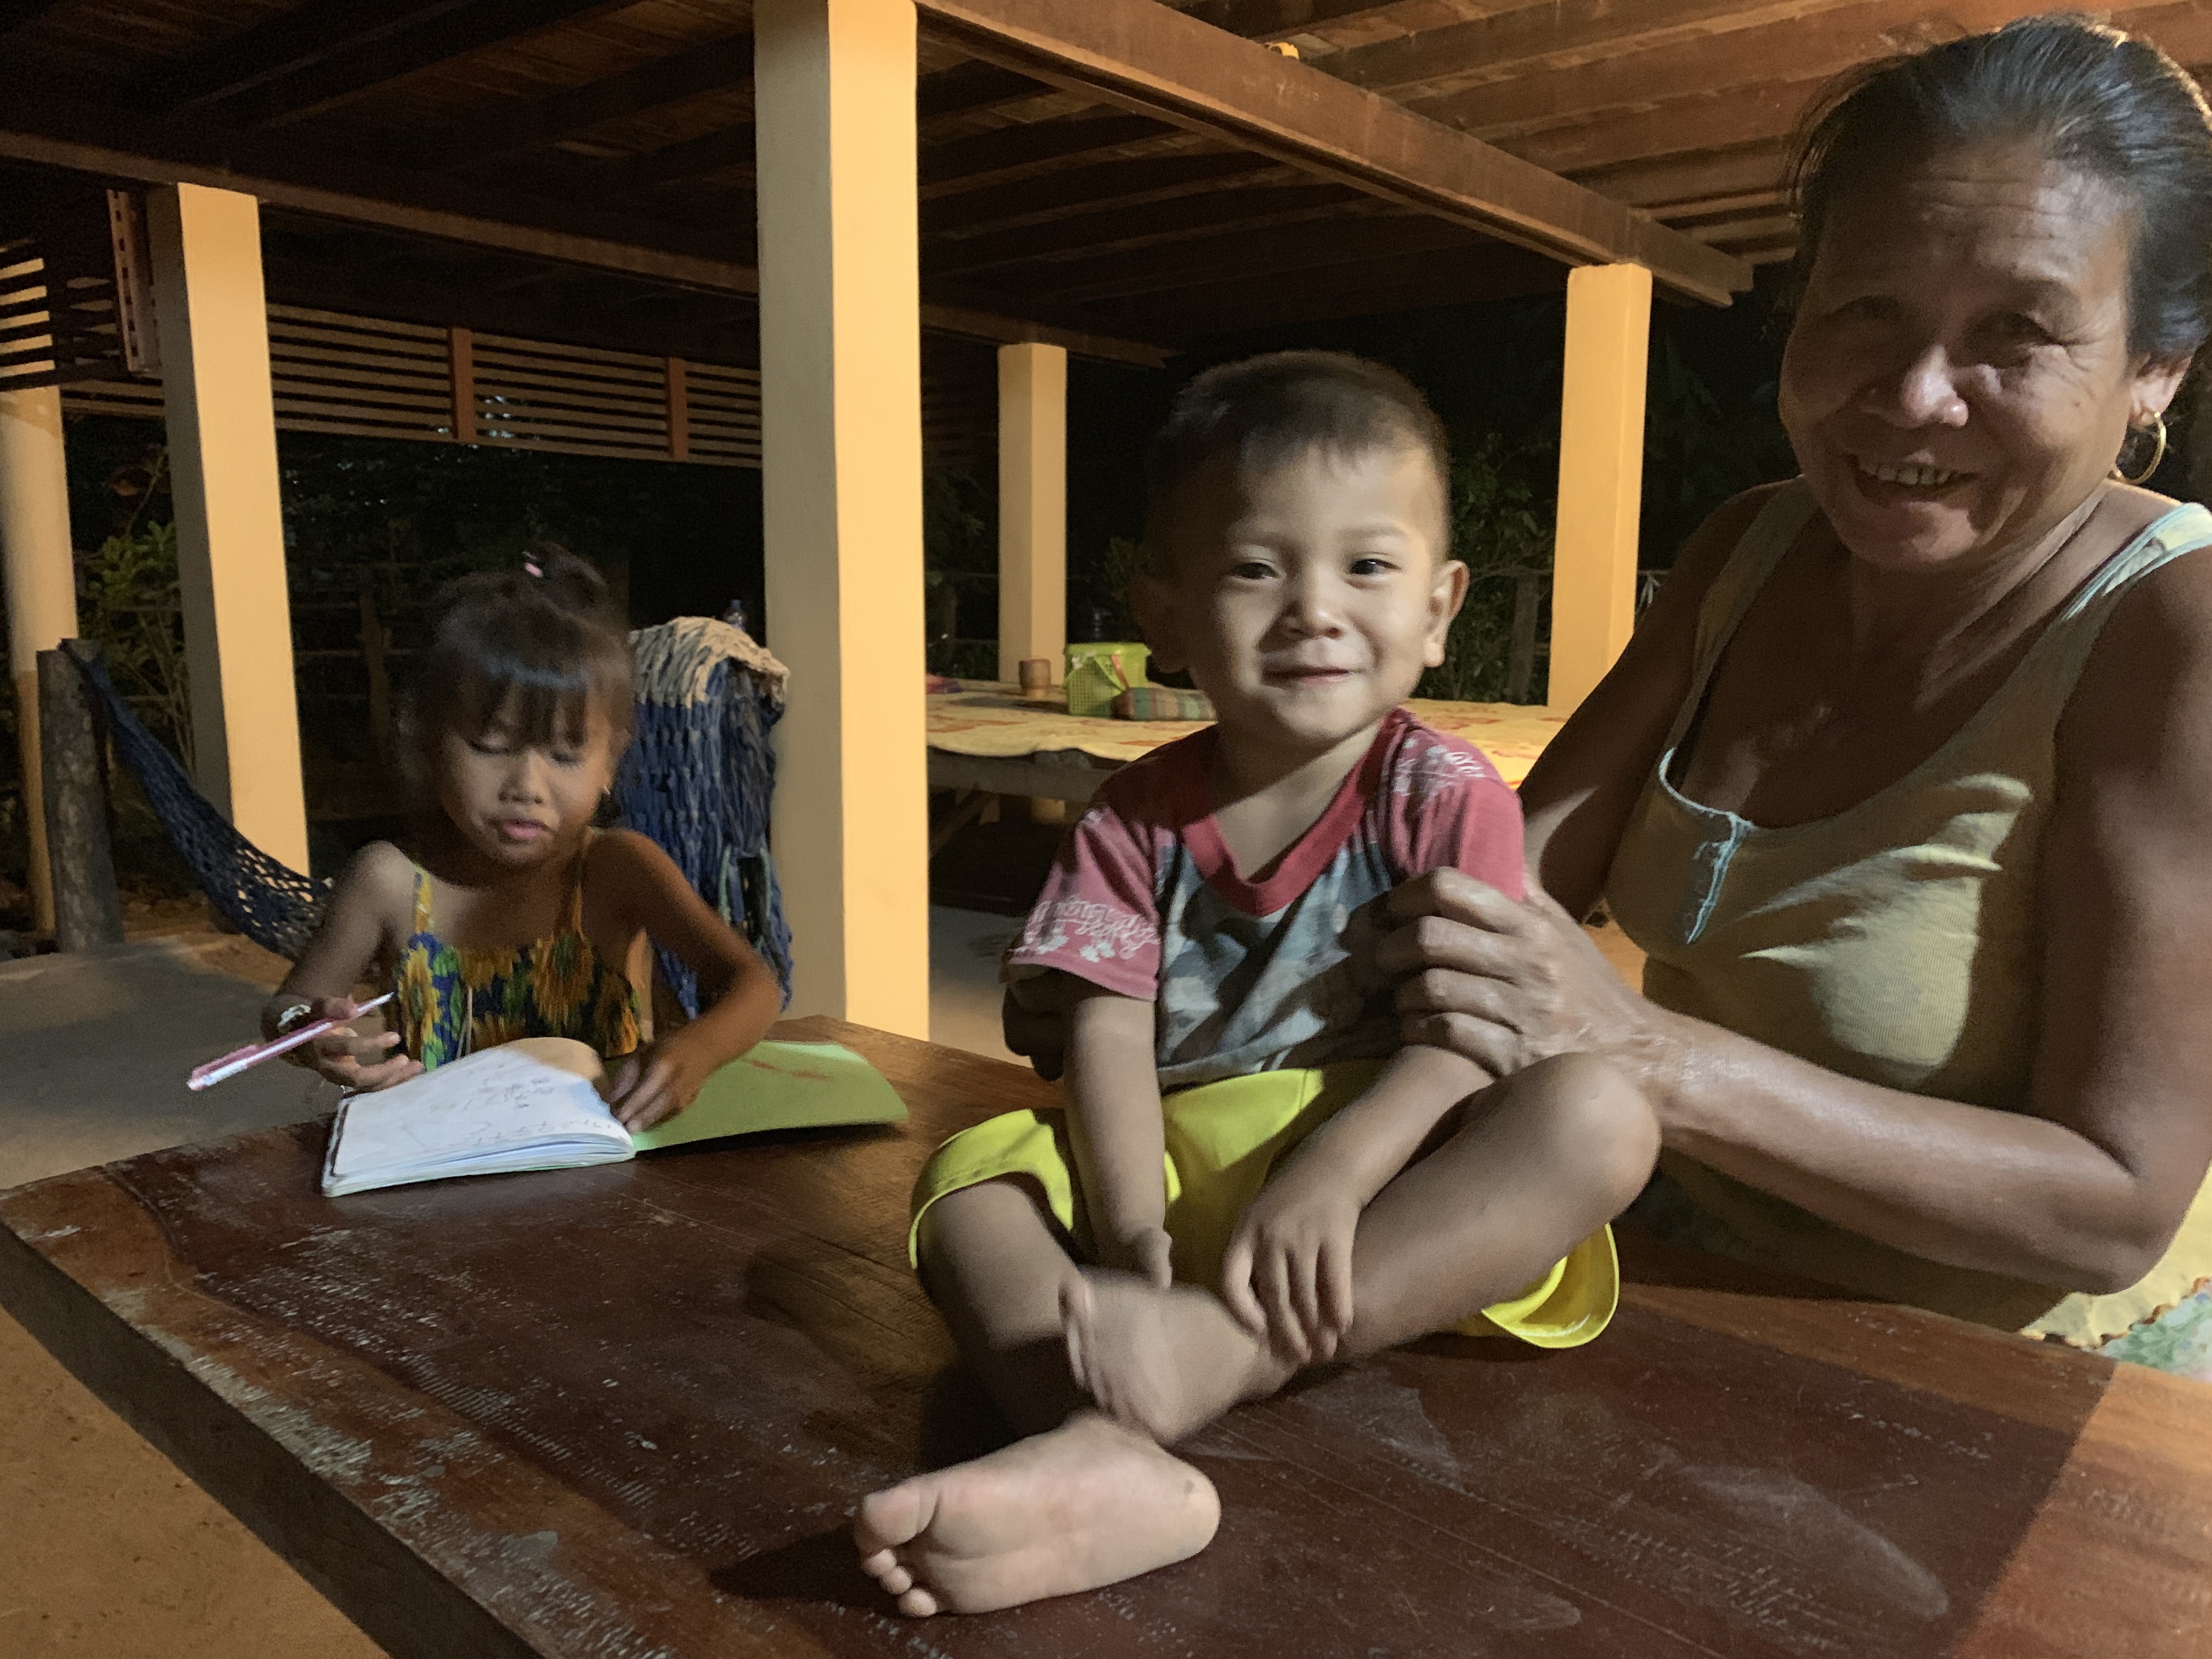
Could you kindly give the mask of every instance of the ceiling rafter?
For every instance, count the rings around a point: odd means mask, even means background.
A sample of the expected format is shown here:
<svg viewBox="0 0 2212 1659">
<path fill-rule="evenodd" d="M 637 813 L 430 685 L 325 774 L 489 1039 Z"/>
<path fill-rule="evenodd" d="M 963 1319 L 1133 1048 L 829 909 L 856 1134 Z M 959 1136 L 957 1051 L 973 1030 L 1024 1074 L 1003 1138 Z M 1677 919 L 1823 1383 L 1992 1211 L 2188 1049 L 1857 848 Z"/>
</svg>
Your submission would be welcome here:
<svg viewBox="0 0 2212 1659">
<path fill-rule="evenodd" d="M 1238 152 L 1172 155 L 1096 163 L 1047 175 L 924 200 L 921 205 L 921 225 L 925 234 L 1001 229 L 1066 218 L 1109 209 L 1176 199 L 1273 175 L 1304 177 L 1272 159 Z"/>
<path fill-rule="evenodd" d="M 308 0 L 288 12 L 224 36 L 150 76 L 140 90 L 153 107 L 174 112 L 224 98 L 345 56 L 471 3 L 469 0 L 417 0 L 412 4 L 380 3 L 380 0 Z"/>
<path fill-rule="evenodd" d="M 750 82 L 753 69 L 753 39 L 750 33 L 698 43 L 677 54 L 647 62 L 626 70 L 532 99 L 508 100 L 489 122 L 480 112 L 442 128 L 410 148 L 423 164 L 465 169 L 490 165 L 526 151 L 548 146 L 607 122 L 635 116 Z"/>
<path fill-rule="evenodd" d="M 617 9 L 630 0 L 471 0 L 470 3 L 424 20 L 416 27 L 369 40 L 343 57 L 323 61 L 223 100 L 224 117 L 237 125 L 269 127 L 283 125 L 331 110 L 405 76 L 500 44 L 596 13 Z"/>
<path fill-rule="evenodd" d="M 1666 289 L 1722 305 L 1750 283 L 1749 268 L 1646 217 L 1491 146 L 1258 46 L 1230 43 L 1206 25 L 1146 0 L 915 0 L 927 31 L 985 59 L 1338 181 L 1377 197 L 1572 263 L 1632 262 L 1646 266 Z"/>
<path fill-rule="evenodd" d="M 1382 254 L 1404 256 L 1468 246 L 1479 234 L 1432 216 L 1374 212 L 1352 222 L 1302 222 L 1261 231 L 1240 229 L 1232 234 L 1063 263 L 1031 264 L 1018 273 L 1022 289 L 1066 303 L 1080 304 L 1173 290 L 1224 280 L 1262 283 L 1302 277 L 1306 271 Z"/>
<path fill-rule="evenodd" d="M 1133 249 L 1195 238 L 1233 226 L 1244 229 L 1331 216 L 1362 199 L 1344 185 L 1309 185 L 1224 191 L 1062 219 L 987 235 L 956 240 L 939 237 L 925 241 L 923 257 L 926 270 L 951 274 Z"/>
<path fill-rule="evenodd" d="M 1177 147 L 1187 147 L 1189 141 L 1184 133 L 1151 117 L 1115 114 L 1074 121 L 1042 122 L 1031 126 L 1005 128 L 926 148 L 919 155 L 919 178 L 925 197 L 953 190 L 965 190 L 1050 164 L 1064 163 L 1081 157 L 1170 141 Z"/>
</svg>

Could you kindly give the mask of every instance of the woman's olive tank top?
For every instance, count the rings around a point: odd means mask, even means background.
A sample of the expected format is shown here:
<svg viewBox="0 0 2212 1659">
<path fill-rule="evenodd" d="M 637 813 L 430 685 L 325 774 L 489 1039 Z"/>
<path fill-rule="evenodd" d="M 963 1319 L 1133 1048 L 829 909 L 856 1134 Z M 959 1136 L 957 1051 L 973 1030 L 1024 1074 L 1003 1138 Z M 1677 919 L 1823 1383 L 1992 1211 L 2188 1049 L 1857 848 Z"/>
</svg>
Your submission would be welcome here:
<svg viewBox="0 0 2212 1659">
<path fill-rule="evenodd" d="M 2026 1109 L 2041 1020 L 2042 930 L 2035 898 L 2041 848 L 2055 794 L 2056 737 L 2063 712 L 2105 621 L 2136 580 L 2212 539 L 2212 514 L 2192 503 L 2165 514 L 2107 561 L 2058 611 L 2004 683 L 1955 735 L 1905 776 L 1844 812 L 1805 824 L 1767 829 L 1686 799 L 1669 781 L 1675 751 L 1704 703 L 1712 672 L 1750 605 L 1817 508 L 1800 482 L 1775 492 L 1716 580 L 1699 614 L 1692 688 L 1627 826 L 1607 880 L 1607 905 L 1647 958 L 1644 989 L 1651 1000 L 1855 1078 L 1916 1093 L 2014 1112 Z M 2140 1283 L 2117 1295 L 2090 1296 L 1925 1261 L 1845 1231 L 1686 1158 L 1668 1152 L 1662 1166 L 1749 1257 L 1862 1292 L 2091 1347 L 2185 1297 L 2212 1271 L 2212 1179 L 2208 1179 L 2167 1253 Z"/>
</svg>

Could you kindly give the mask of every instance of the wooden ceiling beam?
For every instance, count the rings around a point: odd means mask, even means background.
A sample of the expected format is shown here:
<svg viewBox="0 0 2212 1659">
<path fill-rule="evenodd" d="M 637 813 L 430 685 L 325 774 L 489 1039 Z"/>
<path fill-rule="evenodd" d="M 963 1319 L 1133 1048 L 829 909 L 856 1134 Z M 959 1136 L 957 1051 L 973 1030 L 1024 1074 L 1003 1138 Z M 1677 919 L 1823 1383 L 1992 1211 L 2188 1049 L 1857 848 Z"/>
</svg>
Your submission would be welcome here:
<svg viewBox="0 0 2212 1659">
<path fill-rule="evenodd" d="M 1611 198 L 1665 219 L 1674 205 L 1723 194 L 1781 185 L 1786 163 L 1784 145 L 1778 140 L 1708 155 L 1666 157 L 1624 164 L 1609 169 L 1577 174 L 1578 181 Z"/>
<path fill-rule="evenodd" d="M 1090 118 L 1041 122 L 1031 125 L 1001 128 L 922 149 L 918 158 L 919 179 L 924 196 L 975 187 L 1057 164 L 1172 138 L 1179 147 L 1188 144 L 1183 134 L 1152 118 L 1131 115 L 1109 115 Z"/>
<path fill-rule="evenodd" d="M 258 24 L 225 35 L 180 61 L 155 70 L 139 88 L 152 107 L 172 112 L 197 106 L 339 58 L 459 9 L 469 0 L 415 0 L 415 3 L 393 4 L 386 0 L 307 0 L 303 3 Z"/>
<path fill-rule="evenodd" d="M 709 294 L 749 296 L 758 293 L 757 269 L 722 252 L 728 243 L 665 222 L 640 220 L 573 204 L 539 202 L 509 192 L 489 193 L 443 176 L 409 173 L 289 140 L 278 149 L 284 171 L 242 172 L 231 161 L 248 137 L 192 125 L 136 121 L 108 106 L 40 99 L 21 78 L 0 70 L 0 156 L 120 179 L 155 183 L 189 182 L 251 194 L 267 206 L 465 246 L 491 248 L 586 270 L 623 274 Z M 965 302 L 927 301 L 922 306 L 923 327 L 1000 343 L 1031 340 L 1063 345 L 1076 356 L 1154 368 L 1164 362 L 1167 349 L 1154 341 L 1000 314 Z"/>
<path fill-rule="evenodd" d="M 1297 61 L 1223 33 L 1150 0 L 916 0 L 926 28 L 988 61 L 1191 131 L 1572 263 L 1632 262 L 1646 266 L 1666 289 L 1721 305 L 1749 283 L 1749 268 L 1621 205 Z"/>
<path fill-rule="evenodd" d="M 924 241 L 922 257 L 924 271 L 954 275 L 1041 260 L 1133 250 L 1217 232 L 1231 225 L 1248 229 L 1334 214 L 1364 199 L 1347 187 L 1326 184 L 1209 192 L 1204 195 L 1055 220 L 1017 229 L 955 240 L 934 236 Z"/>
<path fill-rule="evenodd" d="M 1428 94 L 1520 73 L 1535 60 L 1623 46 L 1646 39 L 1711 39 L 1715 24 L 1736 27 L 1787 16 L 1812 15 L 1850 0 L 1773 0 L 1747 5 L 1741 0 L 1545 0 L 1540 3 L 1515 5 L 1480 19 L 1428 29 L 1316 58 L 1316 66 L 1353 85 L 1402 97 L 1417 90 Z"/>
<path fill-rule="evenodd" d="M 484 167 L 529 150 L 547 147 L 606 122 L 632 117 L 751 82 L 754 45 L 750 33 L 708 41 L 622 72 L 530 100 L 510 100 L 441 129 L 409 149 L 425 165 L 465 168 Z"/>
<path fill-rule="evenodd" d="M 1245 281 L 1261 286 L 1304 280 L 1305 272 L 1377 256 L 1407 257 L 1468 246 L 1476 234 L 1447 222 L 1423 216 L 1375 214 L 1355 220 L 1299 223 L 1092 258 L 1031 265 L 999 277 L 1024 293 L 1042 295 L 1064 304 L 1093 304 L 1099 301 L 1164 293 L 1228 281 Z"/>
<path fill-rule="evenodd" d="M 407 76 L 591 14 L 617 9 L 630 0 L 471 0 L 471 3 L 441 13 L 405 31 L 379 37 L 340 57 L 328 59 L 223 99 L 224 118 L 236 126 L 278 127 L 330 111 Z"/>
<path fill-rule="evenodd" d="M 1248 38 L 1270 41 L 1326 25 L 1350 22 L 1391 9 L 1398 0 L 1170 0 L 1176 9 L 1218 29 Z"/>
<path fill-rule="evenodd" d="M 1771 82 L 1783 65 L 1792 80 L 1829 76 L 1862 63 L 1966 32 L 1990 29 L 2020 15 L 2019 0 L 1951 0 L 1939 16 L 1930 16 L 1925 0 L 1863 0 L 1755 27 L 1686 37 L 1571 66 L 1546 69 L 1495 80 L 1441 96 L 1423 95 L 1407 100 L 1425 115 L 1501 143 L 1521 131 L 1582 121 L 1700 94 L 1718 94 Z"/>
<path fill-rule="evenodd" d="M 1790 134 L 1808 102 L 1826 85 L 1829 76 L 1774 82 L 1725 94 L 1686 99 L 1645 111 L 1595 120 L 1582 125 L 1552 128 L 1513 140 L 1505 147 L 1541 168 L 1577 175 L 1626 163 L 1771 142 Z"/>
<path fill-rule="evenodd" d="M 756 153 L 755 128 L 748 124 L 713 131 L 688 140 L 578 169 L 577 192 L 580 199 L 594 202 L 611 200 L 676 182 L 743 170 L 745 186 L 751 188 Z"/>
<path fill-rule="evenodd" d="M 921 201 L 921 227 L 925 234 L 1012 228 L 1121 207 L 1176 199 L 1232 184 L 1245 185 L 1262 175 L 1290 172 L 1273 159 L 1238 152 L 1176 155 L 1092 164 L 1049 174 Z"/>
</svg>

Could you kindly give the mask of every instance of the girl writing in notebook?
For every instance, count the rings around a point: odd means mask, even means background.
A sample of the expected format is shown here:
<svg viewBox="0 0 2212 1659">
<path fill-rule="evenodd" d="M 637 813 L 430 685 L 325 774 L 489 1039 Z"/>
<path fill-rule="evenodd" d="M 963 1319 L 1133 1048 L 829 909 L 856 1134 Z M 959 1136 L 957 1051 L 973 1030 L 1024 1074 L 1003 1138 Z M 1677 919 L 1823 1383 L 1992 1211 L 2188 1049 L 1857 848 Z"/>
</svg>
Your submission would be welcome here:
<svg viewBox="0 0 2212 1659">
<path fill-rule="evenodd" d="M 355 1018 L 351 991 L 365 977 L 393 986 L 398 1029 L 370 1036 L 339 1029 L 295 1051 L 293 1058 L 348 1089 L 381 1089 L 473 1050 L 526 1036 L 561 1036 L 584 1041 L 611 1061 L 612 1109 L 627 1127 L 641 1131 L 684 1109 L 714 1069 L 755 1046 L 779 1012 L 780 991 L 770 969 L 696 893 L 663 850 L 640 834 L 592 827 L 632 732 L 631 660 L 626 629 L 594 569 L 559 549 L 544 549 L 520 570 L 467 576 L 442 593 L 403 727 L 401 760 L 417 819 L 413 855 L 382 841 L 362 848 L 337 881 L 319 929 L 263 1013 L 270 1038 L 315 1019 Z M 702 1005 L 698 1018 L 653 1042 L 643 991 L 648 940 L 671 951 L 697 973 Z"/>
</svg>

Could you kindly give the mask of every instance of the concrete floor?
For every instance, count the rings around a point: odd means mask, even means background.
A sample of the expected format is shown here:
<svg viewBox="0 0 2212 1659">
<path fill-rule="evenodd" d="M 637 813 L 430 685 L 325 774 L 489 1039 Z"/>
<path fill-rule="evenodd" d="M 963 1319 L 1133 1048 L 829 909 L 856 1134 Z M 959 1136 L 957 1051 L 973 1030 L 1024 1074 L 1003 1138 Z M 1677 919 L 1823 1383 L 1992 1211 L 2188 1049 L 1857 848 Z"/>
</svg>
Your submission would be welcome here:
<svg viewBox="0 0 2212 1659">
<path fill-rule="evenodd" d="M 373 1659 L 380 1651 L 292 1570 L 76 1382 L 11 1319 L 0 1313 L 0 1654 L 9 1659 L 74 1654 L 89 1659 Z M 265 1066 L 198 1095 L 183 1087 L 190 1066 L 251 1037 L 262 1000 L 285 969 L 283 960 L 237 939 L 204 935 L 143 940 L 103 953 L 0 963 L 0 1189 L 100 1162 L 296 1120 L 327 1108 L 316 1084 L 292 1067 Z M 935 1041 L 1001 1058 L 996 959 L 1020 924 L 1008 916 L 932 908 L 932 1033 Z M 1608 932 L 1606 954 L 1632 980 L 1641 960 L 1617 932 Z"/>
</svg>

